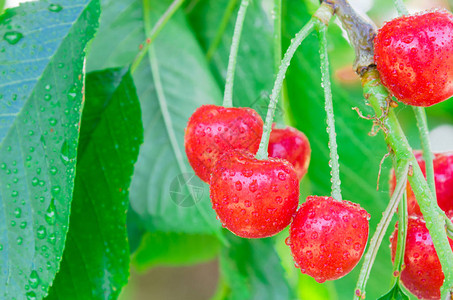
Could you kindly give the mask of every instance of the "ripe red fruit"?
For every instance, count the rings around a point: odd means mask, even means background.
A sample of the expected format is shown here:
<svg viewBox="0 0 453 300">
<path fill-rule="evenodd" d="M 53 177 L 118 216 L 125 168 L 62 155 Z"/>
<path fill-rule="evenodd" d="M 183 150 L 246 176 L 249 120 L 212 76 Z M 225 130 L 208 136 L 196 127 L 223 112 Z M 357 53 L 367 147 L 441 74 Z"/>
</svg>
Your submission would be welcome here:
<svg viewBox="0 0 453 300">
<path fill-rule="evenodd" d="M 401 272 L 401 281 L 408 290 L 420 299 L 440 299 L 440 288 L 443 284 L 444 278 L 440 262 L 434 248 L 432 240 L 425 223 L 422 217 L 417 216 L 413 216 L 408 218 L 408 223 L 404 261 L 404 266 Z M 394 261 L 397 245 L 397 236 L 398 232 L 397 225 L 390 239 L 391 247 L 392 263 Z M 450 246 L 453 250 L 453 241 L 449 239 Z"/>
<path fill-rule="evenodd" d="M 433 161 L 436 190 L 437 202 L 440 208 L 446 212 L 453 210 L 453 152 L 447 152 L 443 153 L 434 153 L 434 159 Z M 411 187 L 408 182 L 407 187 L 407 199 L 408 215 L 422 215 L 421 211 Z M 425 164 L 421 151 L 414 151 L 414 154 L 423 173 L 426 178 Z M 396 185 L 396 180 L 393 169 L 390 176 L 390 193 L 392 194 Z"/>
<path fill-rule="evenodd" d="M 453 95 L 453 15 L 445 10 L 436 10 L 409 16 L 403 16 L 386 23 L 379 31 L 374 41 L 375 45 L 375 51 L 374 58 L 383 83 L 399 100 L 409 105 L 422 106 L 430 106 L 447 99 Z"/>
<path fill-rule="evenodd" d="M 357 204 L 347 201 L 337 201 L 331 197 L 309 196 L 297 212 L 290 228 L 290 237 L 288 242 L 294 259 L 301 272 L 310 275 L 318 282 L 323 282 L 327 280 L 334 280 L 342 277 L 351 271 L 356 265 L 362 256 L 367 242 L 369 229 L 369 214 Z"/>
<path fill-rule="evenodd" d="M 276 128 L 273 126 L 270 136 L 268 148 L 268 153 L 270 157 L 285 159 L 291 163 L 295 168 L 299 181 L 306 173 L 309 165 L 311 150 L 309 142 L 305 134 L 294 128 L 288 126 L 282 129 Z"/>
<path fill-rule="evenodd" d="M 228 150 L 235 149 L 245 149 L 255 154 L 258 150 L 262 132 L 263 122 L 261 118 L 253 109 L 247 108 L 226 108 L 221 106 L 211 105 L 203 105 L 196 110 L 189 119 L 185 133 L 185 149 L 189 162 L 196 174 L 205 182 L 209 182 L 211 171 L 219 157 Z"/>
<path fill-rule="evenodd" d="M 249 238 L 260 238 L 272 236 L 288 226 L 298 206 L 299 184 L 294 167 L 288 162 L 282 159 L 270 158 L 266 160 L 257 160 L 250 152 L 243 151 L 229 151 L 219 159 L 212 172 L 210 183 L 210 194 L 213 206 L 222 225 L 240 237 Z"/>
</svg>

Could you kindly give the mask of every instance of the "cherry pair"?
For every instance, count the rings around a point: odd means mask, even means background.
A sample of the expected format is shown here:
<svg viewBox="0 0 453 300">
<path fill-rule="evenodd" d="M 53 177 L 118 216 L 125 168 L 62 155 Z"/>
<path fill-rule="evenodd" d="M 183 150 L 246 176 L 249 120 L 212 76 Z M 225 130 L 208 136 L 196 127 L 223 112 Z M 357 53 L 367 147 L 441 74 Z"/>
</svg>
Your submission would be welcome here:
<svg viewBox="0 0 453 300">
<path fill-rule="evenodd" d="M 270 158 L 266 160 L 259 160 L 254 157 L 258 149 L 262 134 L 263 123 L 259 115 L 253 110 L 249 108 L 228 108 L 212 105 L 205 105 L 196 110 L 189 120 L 185 134 L 185 149 L 190 163 L 197 175 L 211 186 L 210 193 L 213 207 L 223 225 L 238 236 L 249 238 L 258 238 L 272 236 L 288 226 L 298 205 L 299 189 L 299 181 L 307 171 L 310 155 L 310 149 L 308 141 L 304 134 L 292 128 L 280 129 L 272 128 L 268 150 Z"/>
</svg>

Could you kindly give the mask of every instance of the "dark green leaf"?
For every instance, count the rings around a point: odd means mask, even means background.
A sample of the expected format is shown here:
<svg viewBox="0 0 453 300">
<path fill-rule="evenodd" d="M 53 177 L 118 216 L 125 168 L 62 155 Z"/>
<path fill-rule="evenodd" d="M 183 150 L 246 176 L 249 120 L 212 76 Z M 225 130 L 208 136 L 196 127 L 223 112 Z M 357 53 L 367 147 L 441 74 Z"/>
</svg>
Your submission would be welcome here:
<svg viewBox="0 0 453 300">
<path fill-rule="evenodd" d="M 138 155 L 138 150 L 143 138 L 143 131 L 139 103 L 130 73 L 123 70 L 107 70 L 87 74 L 86 100 L 82 119 L 74 197 L 71 210 L 70 228 L 61 266 L 50 291 L 48 299 L 73 299 L 75 294 L 77 299 L 116 299 L 123 286 L 127 283 L 129 275 L 129 253 L 126 229 L 126 212 L 128 205 L 128 192 L 134 165 Z"/>
<path fill-rule="evenodd" d="M 227 235 L 231 246 L 222 250 L 220 258 L 221 273 L 229 289 L 227 293 L 227 299 L 256 299 L 263 300 L 270 299 L 275 300 L 280 299 L 284 300 L 291 299 L 291 292 L 285 277 L 285 273 L 282 266 L 279 258 L 274 248 L 274 243 L 271 238 L 263 239 L 246 239 L 240 238 L 228 233 Z"/>
<path fill-rule="evenodd" d="M 378 300 L 409 300 L 409 298 L 403 291 L 400 287 L 398 283 L 398 281 L 391 290 L 386 294 L 380 297 Z"/>
<path fill-rule="evenodd" d="M 384 209 L 389 200 L 387 183 L 390 161 L 383 165 L 380 181 L 380 190 L 376 192 L 376 184 L 380 161 L 387 151 L 382 134 L 373 137 L 368 135 L 371 129 L 372 121 L 360 119 L 352 107 L 359 107 L 364 114 L 371 114 L 370 110 L 366 105 L 361 91 L 348 91 L 340 87 L 333 76 L 334 81 L 332 87 L 342 186 L 343 198 L 358 203 L 371 214 L 370 225 L 370 237 L 382 215 Z M 294 56 L 286 76 L 290 108 L 289 113 L 292 123 L 306 134 L 311 144 L 312 153 L 308 176 L 311 186 L 311 193 L 321 195 L 330 195 L 331 182 L 330 177 L 328 139 L 326 131 L 326 115 L 324 109 L 324 97 L 320 79 L 319 46 L 315 32 L 305 40 Z M 390 282 L 391 274 L 391 263 L 389 251 L 387 244 L 389 238 L 385 238 L 379 253 L 368 284 L 367 295 L 370 299 L 375 299 L 384 292 L 382 282 Z M 302 27 L 310 17 L 304 4 L 296 1 L 286 1 L 283 9 L 284 21 L 283 25 L 286 48 L 290 40 Z M 335 281 L 340 299 L 352 297 L 361 262 L 355 270 L 343 278 Z M 334 57 L 336 49 L 329 39 L 329 46 L 330 54 Z M 307 191 L 302 190 L 302 194 L 306 195 Z"/>
<path fill-rule="evenodd" d="M 145 228 L 151 231 L 197 233 L 210 233 L 218 231 L 221 224 L 217 221 L 209 199 L 208 185 L 194 179 L 184 151 L 184 129 L 190 116 L 196 108 L 203 104 L 220 102 L 221 94 L 209 71 L 199 46 L 182 13 L 178 12 L 170 20 L 152 45 L 149 52 L 134 75 L 134 79 L 140 100 L 145 131 L 144 138 L 131 186 L 131 206 L 140 217 Z M 137 53 L 139 44 L 145 41 L 145 33 L 149 31 L 172 1 L 146 1 L 128 0 L 126 1 L 105 1 L 105 8 L 99 32 L 99 40 L 95 40 L 88 63 L 90 69 L 129 64 Z M 121 36 L 122 41 L 113 45 L 105 36 Z M 192 189 L 194 196 L 188 192 L 188 187 Z M 179 201 L 186 198 L 183 204 Z"/>
<path fill-rule="evenodd" d="M 6 299 L 19 298 L 41 299 L 45 295 L 58 270 L 65 243 L 74 183 L 80 116 L 82 99 L 84 51 L 87 43 L 95 33 L 99 15 L 99 2 L 95 0 L 60 0 L 58 6 L 44 1 L 23 4 L 19 7 L 6 10 L 0 17 L 0 246 L 0 298 Z"/>
<path fill-rule="evenodd" d="M 167 233 L 155 232 L 153 233 L 146 233 L 143 237 L 141 244 L 133 258 L 133 263 L 139 271 L 143 271 L 154 266 L 161 265 L 189 265 L 199 263 L 210 260 L 216 257 L 220 249 L 220 244 L 217 238 L 211 235 L 202 235 L 194 234 L 192 235 L 176 233 Z"/>
</svg>

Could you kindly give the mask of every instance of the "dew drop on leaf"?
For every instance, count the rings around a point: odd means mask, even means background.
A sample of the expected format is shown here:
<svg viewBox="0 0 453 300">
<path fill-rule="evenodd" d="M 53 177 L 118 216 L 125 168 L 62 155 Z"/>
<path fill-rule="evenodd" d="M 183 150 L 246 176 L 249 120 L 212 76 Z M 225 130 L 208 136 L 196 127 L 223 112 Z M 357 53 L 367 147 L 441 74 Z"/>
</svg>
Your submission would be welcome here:
<svg viewBox="0 0 453 300">
<path fill-rule="evenodd" d="M 37 297 L 35 292 L 33 291 L 28 292 L 26 294 L 27 300 L 37 300 Z"/>
<path fill-rule="evenodd" d="M 35 289 L 39 286 L 40 280 L 38 274 L 36 270 L 33 270 L 31 273 L 28 281 L 31 288 Z"/>
<path fill-rule="evenodd" d="M 17 245 L 21 245 L 23 241 L 22 237 L 18 237 L 16 241 L 17 243 Z"/>
<path fill-rule="evenodd" d="M 43 239 L 47 236 L 47 232 L 45 227 L 42 225 L 38 227 L 37 232 L 37 236 L 39 239 Z"/>
<path fill-rule="evenodd" d="M 69 143 L 68 140 L 65 140 L 62 145 L 61 152 L 61 158 L 63 162 L 65 165 L 69 164 L 72 160 L 76 158 L 77 153 L 76 149 L 73 144 Z"/>
<path fill-rule="evenodd" d="M 48 241 L 49 243 L 54 245 L 56 241 L 56 234 L 54 233 L 50 234 L 48 237 Z"/>
<path fill-rule="evenodd" d="M 4 34 L 3 39 L 10 44 L 13 45 L 17 44 L 23 37 L 23 34 L 17 31 L 9 31 Z"/>
<path fill-rule="evenodd" d="M 61 5 L 57 4 L 51 4 L 48 6 L 48 10 L 52 12 L 59 12 L 64 8 Z"/>
<path fill-rule="evenodd" d="M 51 225 L 55 224 L 56 220 L 56 211 L 55 202 L 53 198 L 52 197 L 51 203 L 50 203 L 45 215 L 45 219 L 48 224 Z"/>
<path fill-rule="evenodd" d="M 51 175 L 55 175 L 57 172 L 57 168 L 55 166 L 51 166 L 49 170 L 49 171 Z"/>
<path fill-rule="evenodd" d="M 77 97 L 77 86 L 73 85 L 75 86 L 71 87 L 67 95 L 68 99 L 69 100 L 74 101 Z"/>
<path fill-rule="evenodd" d="M 19 207 L 15 209 L 14 212 L 14 216 L 16 216 L 16 218 L 20 218 L 22 214 L 22 211 Z"/>
<path fill-rule="evenodd" d="M 49 118 L 49 123 L 51 126 L 55 126 L 57 124 L 57 120 L 54 118 Z"/>
</svg>

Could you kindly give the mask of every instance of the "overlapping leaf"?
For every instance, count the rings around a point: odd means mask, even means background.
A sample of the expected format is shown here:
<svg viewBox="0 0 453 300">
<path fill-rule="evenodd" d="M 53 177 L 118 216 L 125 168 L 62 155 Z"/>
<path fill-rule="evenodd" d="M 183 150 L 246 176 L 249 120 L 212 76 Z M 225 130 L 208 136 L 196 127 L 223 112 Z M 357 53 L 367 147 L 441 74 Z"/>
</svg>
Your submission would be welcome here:
<svg viewBox="0 0 453 300">
<path fill-rule="evenodd" d="M 82 97 L 84 48 L 95 32 L 99 15 L 99 2 L 95 0 L 61 0 L 58 5 L 45 1 L 24 4 L 17 8 L 6 10 L 0 17 L 0 106 L 0 297 L 6 299 L 41 298 L 45 295 L 59 267 L 66 238 L 74 181 Z"/>
<path fill-rule="evenodd" d="M 126 229 L 126 212 L 128 205 L 128 191 L 136 159 L 143 135 L 140 108 L 132 78 L 127 70 L 108 69 L 103 71 L 87 74 L 86 100 L 82 119 L 74 195 L 71 211 L 70 224 L 67 241 L 60 270 L 56 277 L 47 299 L 72 299 L 76 294 L 78 299 L 115 299 L 128 280 L 129 268 L 129 250 Z"/>
<path fill-rule="evenodd" d="M 131 187 L 131 206 L 140 217 L 145 228 L 151 231 L 198 233 L 211 233 L 219 230 L 220 225 L 215 216 L 210 204 L 207 185 L 198 181 L 191 182 L 193 174 L 184 152 L 184 129 L 191 114 L 202 104 L 219 103 L 221 96 L 213 78 L 208 69 L 199 46 L 182 13 L 178 12 L 168 23 L 152 45 L 149 52 L 138 69 L 133 75 L 141 105 L 144 128 L 144 143 L 141 148 Z M 123 65 L 131 63 L 141 43 L 145 41 L 146 35 L 172 1 L 151 0 L 143 1 L 129 0 L 118 3 L 111 1 L 104 1 L 105 10 L 101 22 L 99 40 L 94 41 L 92 51 L 88 61 L 88 69 L 94 69 Z M 119 36 L 123 39 L 113 46 L 107 36 Z M 182 205 L 179 199 L 183 199 L 186 203 Z"/>
</svg>

